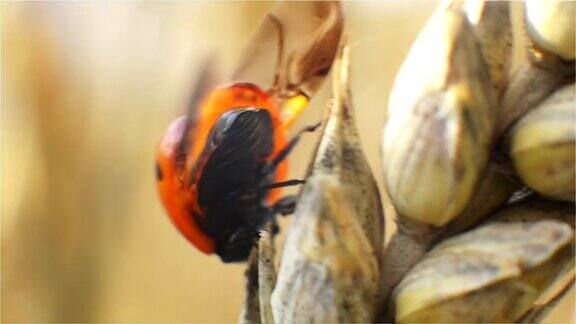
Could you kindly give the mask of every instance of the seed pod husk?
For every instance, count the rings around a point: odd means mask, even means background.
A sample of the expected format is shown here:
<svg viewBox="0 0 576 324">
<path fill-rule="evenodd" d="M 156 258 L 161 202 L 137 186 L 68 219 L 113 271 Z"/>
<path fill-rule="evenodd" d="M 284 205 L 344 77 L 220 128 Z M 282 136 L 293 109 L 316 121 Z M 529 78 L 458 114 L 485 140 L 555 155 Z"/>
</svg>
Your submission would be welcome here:
<svg viewBox="0 0 576 324">
<path fill-rule="evenodd" d="M 525 184 L 535 191 L 550 198 L 564 200 L 574 200 L 576 179 L 575 174 L 576 117 L 575 96 L 576 84 L 570 84 L 557 91 L 526 115 L 510 130 L 510 154 L 515 168 L 519 176 Z"/>
<path fill-rule="evenodd" d="M 336 178 L 350 190 L 348 194 L 351 198 L 350 200 L 360 223 L 372 245 L 375 255 L 380 257 L 384 238 L 384 218 L 383 209 L 378 188 L 369 164 L 363 153 L 359 135 L 355 122 L 350 90 L 349 73 L 349 48 L 343 44 L 338 53 L 334 64 L 333 79 L 333 87 L 334 99 L 328 107 L 328 118 L 314 156 L 309 173 L 316 175 L 327 175 Z"/>
<path fill-rule="evenodd" d="M 362 152 L 359 138 L 354 123 L 350 96 L 348 68 L 349 60 L 348 49 L 344 43 L 340 49 L 335 63 L 334 78 L 334 100 L 328 112 L 329 116 L 309 170 L 310 175 L 300 195 L 296 211 L 285 244 L 276 287 L 272 296 L 272 307 L 276 323 L 327 322 L 368 322 L 373 319 L 375 299 L 378 291 L 379 277 L 378 259 L 383 239 L 383 213 L 377 187 L 368 164 Z"/>
<path fill-rule="evenodd" d="M 472 198 L 466 207 L 463 212 L 442 228 L 435 242 L 439 239 L 444 239 L 460 233 L 477 224 L 492 214 L 508 201 L 512 194 L 521 188 L 521 184 L 502 166 L 494 162 L 489 165 L 487 172 L 481 180 Z"/>
<path fill-rule="evenodd" d="M 348 194 L 349 190 L 334 177 L 323 175 L 312 175 L 308 180 L 301 194 L 297 209 L 285 243 L 277 284 L 272 296 L 272 305 L 275 321 L 281 323 L 340 322 L 368 322 L 372 320 L 374 303 L 378 282 L 378 264 L 371 245 L 358 221 L 359 216 L 353 207 L 354 202 Z"/>
<path fill-rule="evenodd" d="M 502 102 L 502 112 L 498 120 L 495 136 L 499 136 L 511 127 L 520 117 L 540 103 L 552 93 L 565 84 L 574 82 L 575 74 L 574 47 L 574 1 L 529 1 L 525 3 L 525 21 L 528 44 L 524 49 L 528 61 L 521 65 L 512 77 Z"/>
<path fill-rule="evenodd" d="M 576 56 L 575 49 L 575 22 L 576 3 L 572 1 L 546 0 L 533 0 L 525 2 L 526 10 L 526 14 L 527 30 L 530 37 L 537 46 L 547 51 L 558 55 L 565 60 L 574 60 Z"/>
<path fill-rule="evenodd" d="M 499 211 L 486 222 L 496 221 L 501 222 L 533 222 L 545 219 L 559 221 L 567 224 L 574 229 L 575 225 L 575 220 L 574 216 L 575 210 L 575 204 L 568 202 L 564 202 L 552 201 L 536 195 L 531 195 Z"/>
<path fill-rule="evenodd" d="M 574 208 L 572 204 L 548 201 L 539 203 L 548 206 L 535 208 L 531 203 L 521 203 L 505 209 L 494 215 L 494 219 L 469 232 L 456 236 L 441 243 L 429 252 L 423 260 L 414 267 L 396 288 L 393 295 L 396 305 L 396 320 L 401 323 L 408 322 L 509 322 L 517 320 L 530 309 L 543 290 L 561 273 L 574 262 L 574 232 L 572 227 L 564 222 L 566 218 L 573 217 Z"/>
<path fill-rule="evenodd" d="M 466 0 L 463 5 L 463 9 L 468 19 L 474 28 L 478 36 L 480 43 L 483 56 L 489 68 L 491 80 L 495 91 L 496 98 L 500 99 L 507 85 L 512 56 L 512 34 L 510 4 L 508 1 L 486 1 Z"/>
<path fill-rule="evenodd" d="M 389 105 L 389 117 L 384 130 L 383 151 L 383 167 L 386 186 L 399 215 L 421 223 L 437 226 L 444 225 L 461 213 L 468 203 L 487 165 L 491 145 L 493 126 L 497 107 L 487 68 L 475 32 L 461 10 L 456 6 L 441 6 L 432 16 L 413 45 L 397 76 L 391 93 Z"/>
<path fill-rule="evenodd" d="M 386 299 L 390 292 L 414 265 L 423 258 L 426 252 L 437 243 L 442 240 L 462 232 L 477 224 L 500 208 L 521 185 L 499 166 L 492 162 L 468 205 L 461 214 L 449 223 L 442 227 L 436 227 L 416 222 L 403 218 L 397 220 L 398 227 L 385 250 L 382 263 L 381 295 L 380 314 L 382 321 L 392 321 L 394 309 L 393 300 L 386 306 Z"/>
</svg>

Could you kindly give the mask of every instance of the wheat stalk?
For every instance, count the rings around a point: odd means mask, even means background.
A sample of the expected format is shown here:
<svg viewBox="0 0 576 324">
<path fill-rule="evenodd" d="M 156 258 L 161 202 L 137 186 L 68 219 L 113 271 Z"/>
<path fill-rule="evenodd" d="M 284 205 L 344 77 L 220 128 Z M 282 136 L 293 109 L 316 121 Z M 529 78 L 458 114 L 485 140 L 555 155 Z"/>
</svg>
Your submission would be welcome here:
<svg viewBox="0 0 576 324">
<path fill-rule="evenodd" d="M 542 48 L 538 22 L 528 20 L 531 27 L 529 50 L 532 59 L 510 78 L 511 37 L 510 4 L 503 2 L 482 2 L 475 7 L 472 3 L 442 2 L 414 45 L 397 77 L 391 97 L 384 142 L 384 171 L 387 187 L 397 211 L 398 230 L 383 250 L 383 217 L 380 196 L 371 171 L 363 155 L 354 120 L 349 71 L 349 49 L 344 40 L 334 63 L 333 80 L 334 99 L 327 110 L 327 119 L 280 258 L 279 273 L 275 273 L 272 235 L 266 231 L 254 252 L 249 265 L 247 298 L 241 322 L 283 323 L 332 322 L 495 322 L 540 321 L 574 283 L 574 162 L 575 124 L 560 123 L 560 116 L 575 118 L 574 95 L 573 53 L 554 54 L 553 47 Z M 530 178 L 540 167 L 554 172 L 550 179 Z M 559 282 L 565 283 L 543 301 L 544 292 Z M 527 131 L 552 125 L 562 130 L 561 135 L 549 130 Z M 552 159 L 539 154 L 556 148 Z M 554 184 L 554 193 L 539 181 Z M 533 167 L 522 170 L 528 158 Z M 564 13 L 574 21 L 574 11 Z M 550 1 L 549 6 L 566 5 Z M 533 143 L 526 152 L 526 142 Z"/>
</svg>

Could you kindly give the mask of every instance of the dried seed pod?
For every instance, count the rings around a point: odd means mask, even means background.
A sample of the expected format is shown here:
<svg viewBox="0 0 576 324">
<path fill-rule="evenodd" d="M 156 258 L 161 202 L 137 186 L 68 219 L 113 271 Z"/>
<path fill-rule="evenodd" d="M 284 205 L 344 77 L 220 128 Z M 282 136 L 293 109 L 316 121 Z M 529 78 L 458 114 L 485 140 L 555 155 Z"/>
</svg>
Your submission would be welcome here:
<svg viewBox="0 0 576 324">
<path fill-rule="evenodd" d="M 478 187 L 475 192 L 473 197 L 462 213 L 459 215 L 448 224 L 442 228 L 441 233 L 437 238 L 444 239 L 460 233 L 475 225 L 493 213 L 505 203 L 512 195 L 515 192 L 521 188 L 521 184 L 511 176 L 507 170 L 495 163 L 491 163 L 486 173 L 480 182 Z"/>
<path fill-rule="evenodd" d="M 272 307 L 276 323 L 345 322 L 368 322 L 372 320 L 374 301 L 378 283 L 378 264 L 371 245 L 358 221 L 359 216 L 353 206 L 355 202 L 349 194 L 350 190 L 333 176 L 319 175 L 311 175 L 303 189 L 286 241 L 276 287 L 272 296 Z"/>
<path fill-rule="evenodd" d="M 309 173 L 316 175 L 327 175 L 337 177 L 339 181 L 350 190 L 347 194 L 351 197 L 352 207 L 373 248 L 375 254 L 379 257 L 383 246 L 384 220 L 383 210 L 377 185 L 369 165 L 363 153 L 358 132 L 355 123 L 350 91 L 349 76 L 349 48 L 343 44 L 334 63 L 333 82 L 334 99 L 329 107 L 328 113 L 329 117 L 319 143 Z"/>
<path fill-rule="evenodd" d="M 535 208 L 530 204 L 522 203 L 503 210 L 495 215 L 494 219 L 474 230 L 454 237 L 443 242 L 430 251 L 423 260 L 414 267 L 396 288 L 393 295 L 396 303 L 396 318 L 398 322 L 507 322 L 517 320 L 531 308 L 534 302 L 545 288 L 564 270 L 574 262 L 574 232 L 571 226 L 562 221 L 568 217 L 573 217 L 574 208 L 571 204 L 547 201 L 540 204 L 549 204 L 545 209 L 555 210 L 557 213 L 544 213 L 545 218 L 541 218 L 543 208 Z"/>
<path fill-rule="evenodd" d="M 571 84 L 560 89 L 553 94 L 525 116 L 511 129 L 510 138 L 510 154 L 517 172 L 523 182 L 538 193 L 551 198 L 563 200 L 574 200 L 576 179 L 575 174 L 576 116 L 575 98 L 576 84 Z"/>
<path fill-rule="evenodd" d="M 574 2 L 567 1 L 544 0 L 546 1 L 528 1 L 525 5 L 525 23 L 527 27 L 529 43 L 525 50 L 529 60 L 521 66 L 512 78 L 504 97 L 502 113 L 496 128 L 496 135 L 502 134 L 517 120 L 528 111 L 536 106 L 553 92 L 566 83 L 574 82 L 575 73 L 574 62 L 574 25 L 575 17 Z"/>
<path fill-rule="evenodd" d="M 500 98 L 507 84 L 512 55 L 512 34 L 510 4 L 508 1 L 480 1 L 466 0 L 463 5 L 464 10 L 468 19 L 476 31 L 479 39 L 483 55 L 488 65 L 493 86 L 494 86 L 496 97 Z"/>
<path fill-rule="evenodd" d="M 575 220 L 574 216 L 575 210 L 575 206 L 573 203 L 565 202 L 554 202 L 536 195 L 532 195 L 516 203 L 512 204 L 506 208 L 501 210 L 492 217 L 491 217 L 489 221 L 507 222 L 533 222 L 546 219 L 560 221 L 567 224 L 573 228 L 575 227 Z"/>
<path fill-rule="evenodd" d="M 310 174 L 300 196 L 293 222 L 289 230 L 284 249 L 276 287 L 272 297 L 272 306 L 275 320 L 280 323 L 317 322 L 368 322 L 372 320 L 379 279 L 378 257 L 382 245 L 383 215 L 377 187 L 367 162 L 362 153 L 359 139 L 354 123 L 350 96 L 348 68 L 349 60 L 348 48 L 344 43 L 339 50 L 335 64 L 334 77 L 334 100 L 310 170 Z"/>
<path fill-rule="evenodd" d="M 397 223 L 398 227 L 385 251 L 382 264 L 381 296 L 380 314 L 383 321 L 391 321 L 394 311 L 394 304 L 385 305 L 385 300 L 391 291 L 413 266 L 424 256 L 427 251 L 439 241 L 460 233 L 475 225 L 490 215 L 503 205 L 521 185 L 493 162 L 489 167 L 487 173 L 482 179 L 471 200 L 462 213 L 445 226 L 441 227 L 436 227 L 400 218 Z"/>
<path fill-rule="evenodd" d="M 384 130 L 383 151 L 383 170 L 388 191 L 397 210 L 400 215 L 422 223 L 438 226 L 444 225 L 461 213 L 468 203 L 487 165 L 493 131 L 496 108 L 496 102 L 488 73 L 475 32 L 458 6 L 449 5 L 440 7 L 430 19 L 413 45 L 396 78 L 389 101 L 389 117 Z"/>
<path fill-rule="evenodd" d="M 575 22 L 576 3 L 572 1 L 546 0 L 532 0 L 526 2 L 527 29 L 531 39 L 533 40 L 535 44 L 549 52 L 557 54 L 566 60 L 573 60 L 576 58 L 575 47 Z"/>
</svg>

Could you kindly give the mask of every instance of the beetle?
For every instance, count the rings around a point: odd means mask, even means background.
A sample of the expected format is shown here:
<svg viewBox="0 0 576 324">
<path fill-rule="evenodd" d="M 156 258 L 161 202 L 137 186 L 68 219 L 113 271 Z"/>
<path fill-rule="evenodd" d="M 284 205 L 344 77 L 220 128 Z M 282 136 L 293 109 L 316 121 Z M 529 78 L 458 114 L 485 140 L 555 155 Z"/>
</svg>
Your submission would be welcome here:
<svg viewBox="0 0 576 324">
<path fill-rule="evenodd" d="M 269 222 L 275 223 L 275 215 L 293 213 L 296 200 L 295 196 L 280 197 L 280 187 L 301 184 L 302 180 L 286 180 L 288 166 L 286 158 L 303 133 L 313 131 L 318 125 L 306 127 L 288 142 L 287 137 L 288 130 L 328 73 L 334 59 L 343 28 L 343 16 L 339 2 L 313 2 L 303 3 L 279 2 L 266 16 L 260 28 L 245 51 L 241 63 L 233 74 L 231 83 L 210 89 L 204 94 L 206 86 L 197 87 L 188 115 L 177 118 L 169 126 L 156 151 L 156 179 L 159 195 L 169 217 L 176 227 L 197 249 L 206 254 L 217 254 L 224 263 L 246 261 L 261 228 Z M 267 69 L 259 64 L 273 56 L 273 68 Z"/>
</svg>

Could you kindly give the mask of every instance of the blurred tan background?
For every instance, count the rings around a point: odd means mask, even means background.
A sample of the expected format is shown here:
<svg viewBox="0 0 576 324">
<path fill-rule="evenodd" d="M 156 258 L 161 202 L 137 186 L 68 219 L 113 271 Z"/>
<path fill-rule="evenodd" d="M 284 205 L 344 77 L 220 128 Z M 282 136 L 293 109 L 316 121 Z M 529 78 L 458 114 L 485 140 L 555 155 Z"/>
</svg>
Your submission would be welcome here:
<svg viewBox="0 0 576 324">
<path fill-rule="evenodd" d="M 243 295 L 243 265 L 224 265 L 215 257 L 206 257 L 192 247 L 171 225 L 156 196 L 153 172 L 154 149 L 168 123 L 183 112 L 203 57 L 211 53 L 216 55 L 222 72 L 230 71 L 271 2 L 218 2 L 18 3 L 2 3 L 2 213 L 1 226 L 2 322 L 236 322 Z M 357 2 L 345 4 L 348 34 L 352 45 L 352 72 L 353 94 L 364 147 L 380 185 L 379 138 L 386 111 L 388 94 L 393 78 L 412 42 L 434 6 L 435 2 Z M 291 175 L 302 177 L 317 135 L 308 135 L 291 157 Z M 324 87 L 293 130 L 320 119 L 329 95 L 329 87 Z M 574 316 L 572 293 L 549 318 L 549 322 L 571 322 Z M 394 227 L 388 218 L 388 233 Z"/>
</svg>

